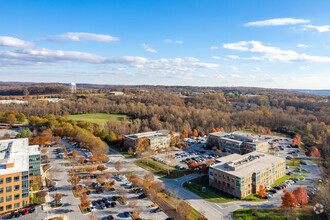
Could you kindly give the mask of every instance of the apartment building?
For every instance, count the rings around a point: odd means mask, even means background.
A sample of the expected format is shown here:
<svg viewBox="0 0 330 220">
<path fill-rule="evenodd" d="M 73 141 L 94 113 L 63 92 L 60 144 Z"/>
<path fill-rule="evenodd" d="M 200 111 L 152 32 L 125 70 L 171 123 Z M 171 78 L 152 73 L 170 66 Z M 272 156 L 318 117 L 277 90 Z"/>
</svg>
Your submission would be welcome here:
<svg viewBox="0 0 330 220">
<path fill-rule="evenodd" d="M 160 130 L 158 131 L 147 132 L 134 134 L 124 136 L 124 145 L 127 149 L 128 148 L 132 147 L 133 149 L 135 148 L 137 139 L 145 137 L 147 137 L 149 141 L 149 146 L 153 149 L 157 149 L 161 148 L 161 149 L 165 148 L 170 147 L 171 137 L 170 130 Z M 179 133 L 175 132 L 173 132 L 174 137 L 179 137 L 180 135 Z"/>
<path fill-rule="evenodd" d="M 214 164 L 209 169 L 209 185 L 219 190 L 238 198 L 242 199 L 251 194 L 257 193 L 259 191 L 259 187 L 262 185 L 266 188 L 273 184 L 278 179 L 282 177 L 286 174 L 286 168 L 285 159 L 260 152 L 253 152 L 243 155 L 233 154 L 217 159 Z"/>
<path fill-rule="evenodd" d="M 210 133 L 208 137 L 208 144 L 212 146 L 216 146 L 218 149 L 231 153 L 244 154 L 256 151 L 263 152 L 268 152 L 268 143 L 265 141 L 254 137 L 250 137 L 242 135 L 232 133 L 220 132 L 213 132 L 215 133 Z"/>
<path fill-rule="evenodd" d="M 0 214 L 7 212 L 13 211 L 24 207 L 29 204 L 29 181 L 40 175 L 40 150 L 38 145 L 29 146 L 27 137 L 20 139 L 0 140 Z"/>
</svg>

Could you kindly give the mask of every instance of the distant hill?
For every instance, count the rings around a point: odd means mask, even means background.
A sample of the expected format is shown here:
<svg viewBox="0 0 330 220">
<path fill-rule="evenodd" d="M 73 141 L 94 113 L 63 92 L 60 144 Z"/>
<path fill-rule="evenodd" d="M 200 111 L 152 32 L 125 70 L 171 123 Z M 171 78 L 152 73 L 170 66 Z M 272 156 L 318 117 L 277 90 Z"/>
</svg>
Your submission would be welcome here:
<svg viewBox="0 0 330 220">
<path fill-rule="evenodd" d="M 330 90 L 313 90 L 297 89 L 291 89 L 290 91 L 301 93 L 303 93 L 315 95 L 326 96 L 330 96 Z"/>
</svg>

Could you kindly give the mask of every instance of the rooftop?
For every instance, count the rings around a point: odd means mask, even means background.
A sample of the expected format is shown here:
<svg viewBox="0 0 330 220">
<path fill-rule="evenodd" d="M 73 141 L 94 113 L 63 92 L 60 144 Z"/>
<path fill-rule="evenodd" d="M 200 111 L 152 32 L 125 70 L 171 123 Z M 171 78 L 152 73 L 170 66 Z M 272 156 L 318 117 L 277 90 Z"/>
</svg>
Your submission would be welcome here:
<svg viewBox="0 0 330 220">
<path fill-rule="evenodd" d="M 169 135 L 170 134 L 170 130 L 158 130 L 160 131 L 155 131 L 140 133 L 128 135 L 124 136 L 132 139 L 135 139 L 143 137 L 148 137 L 150 139 L 158 137 L 164 137 Z M 174 134 L 178 132 L 173 132 Z"/>
<path fill-rule="evenodd" d="M 215 133 L 210 133 L 210 135 L 220 137 L 225 140 L 226 140 L 239 143 L 244 143 L 242 142 L 249 143 L 262 143 L 266 142 L 266 141 L 259 139 L 255 137 L 250 137 L 243 135 L 233 133 L 219 132 L 213 132 Z"/>
<path fill-rule="evenodd" d="M 20 172 L 24 171 L 28 171 L 29 167 L 29 155 L 36 155 L 40 154 L 40 150 L 38 145 L 34 145 L 30 146 L 28 144 L 28 138 L 23 138 L 19 139 L 0 140 L 0 175 L 4 175 L 7 174 Z M 12 164 L 15 166 L 7 168 L 6 167 L 7 163 L 8 164 Z"/>
<path fill-rule="evenodd" d="M 233 154 L 217 159 L 214 165 L 210 167 L 219 170 L 224 171 L 229 174 L 239 177 L 243 177 L 248 175 L 252 173 L 256 173 L 273 166 L 276 163 L 284 160 L 283 158 L 259 152 L 253 152 L 243 155 Z"/>
</svg>

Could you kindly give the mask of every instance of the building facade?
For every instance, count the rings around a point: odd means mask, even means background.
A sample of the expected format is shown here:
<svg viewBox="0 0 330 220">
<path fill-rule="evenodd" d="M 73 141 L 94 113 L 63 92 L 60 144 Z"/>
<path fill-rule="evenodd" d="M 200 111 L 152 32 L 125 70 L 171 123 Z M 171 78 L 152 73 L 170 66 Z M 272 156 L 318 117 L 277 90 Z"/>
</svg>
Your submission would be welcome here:
<svg viewBox="0 0 330 220">
<path fill-rule="evenodd" d="M 216 146 L 219 149 L 226 152 L 231 153 L 244 154 L 256 151 L 263 152 L 268 152 L 268 143 L 265 141 L 257 139 L 258 138 L 249 137 L 242 135 L 235 134 L 223 132 L 213 132 L 215 133 L 210 133 L 208 137 L 208 144 L 212 146 Z"/>
<path fill-rule="evenodd" d="M 0 214 L 13 211 L 24 207 L 29 205 L 29 181 L 36 177 L 40 175 L 40 151 L 39 146 L 35 145 L 29 146 L 27 137 L 20 139 L 0 140 Z"/>
<path fill-rule="evenodd" d="M 171 139 L 172 138 L 169 130 L 160 130 L 158 131 L 148 132 L 133 134 L 124 136 L 124 147 L 128 149 L 130 147 L 134 149 L 136 146 L 137 139 L 146 137 L 148 139 L 150 148 L 155 150 L 159 149 L 163 149 L 169 147 L 170 147 Z M 173 132 L 173 136 L 176 137 L 180 137 L 179 133 L 175 132 Z"/>
<path fill-rule="evenodd" d="M 270 187 L 278 179 L 282 177 L 286 174 L 286 166 L 285 161 L 283 158 L 259 152 L 253 152 L 245 155 L 233 154 L 217 159 L 214 165 L 209 168 L 209 185 L 236 198 L 242 199 L 249 195 L 257 193 L 262 184 L 265 188 Z"/>
</svg>

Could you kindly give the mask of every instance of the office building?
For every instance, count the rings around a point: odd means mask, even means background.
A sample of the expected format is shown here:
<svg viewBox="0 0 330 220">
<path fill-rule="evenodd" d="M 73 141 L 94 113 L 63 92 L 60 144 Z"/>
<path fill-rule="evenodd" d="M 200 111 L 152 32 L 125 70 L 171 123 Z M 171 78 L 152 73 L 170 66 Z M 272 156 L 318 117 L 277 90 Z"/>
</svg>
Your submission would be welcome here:
<svg viewBox="0 0 330 220">
<path fill-rule="evenodd" d="M 127 149 L 131 147 L 131 148 L 135 149 L 137 139 L 146 137 L 147 139 L 148 137 L 149 145 L 152 149 L 158 150 L 156 149 L 163 149 L 169 147 L 171 142 L 171 137 L 170 130 L 161 130 L 157 131 L 148 132 L 133 134 L 124 136 L 124 145 Z M 176 137 L 180 137 L 179 133 L 175 132 L 173 132 L 173 136 Z"/>
<path fill-rule="evenodd" d="M 220 132 L 213 132 L 215 133 L 210 133 L 208 137 L 208 144 L 212 146 L 214 146 L 223 151 L 230 153 L 244 154 L 256 151 L 263 152 L 268 152 L 268 143 L 265 141 L 254 137 L 250 137 L 242 135 L 232 133 Z"/>
<path fill-rule="evenodd" d="M 251 194 L 257 193 L 259 191 L 259 187 L 262 185 L 266 188 L 271 186 L 278 179 L 282 177 L 286 174 L 285 163 L 285 159 L 260 152 L 253 152 L 243 155 L 233 154 L 216 159 L 215 164 L 209 168 L 209 185 L 219 190 L 238 198 L 242 199 Z"/>
<path fill-rule="evenodd" d="M 35 178 L 40 175 L 40 150 L 38 145 L 28 146 L 28 138 L 21 138 L 23 139 L 18 139 L 0 140 L 0 214 L 13 211 L 24 207 L 29 204 L 29 180 L 33 180 Z"/>
</svg>

